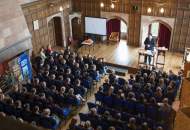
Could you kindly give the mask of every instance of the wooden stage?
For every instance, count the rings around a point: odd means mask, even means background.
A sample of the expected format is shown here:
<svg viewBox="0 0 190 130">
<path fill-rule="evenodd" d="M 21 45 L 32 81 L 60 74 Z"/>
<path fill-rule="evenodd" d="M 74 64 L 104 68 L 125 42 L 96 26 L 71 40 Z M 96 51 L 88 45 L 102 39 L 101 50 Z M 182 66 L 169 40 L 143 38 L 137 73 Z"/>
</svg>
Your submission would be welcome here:
<svg viewBox="0 0 190 130">
<path fill-rule="evenodd" d="M 78 52 L 83 55 L 88 54 L 90 54 L 93 56 L 105 58 L 106 62 L 119 65 L 125 66 L 127 67 L 138 68 L 138 51 L 140 48 L 129 46 L 126 43 L 126 41 L 122 40 L 117 44 L 112 43 L 110 44 L 102 43 L 97 44 L 96 42 L 93 48 L 92 46 L 88 48 L 89 47 L 82 46 L 82 47 L 78 49 Z M 179 53 L 167 52 L 166 55 L 166 59 L 164 69 L 165 71 L 169 71 L 171 68 L 176 74 L 181 68 L 182 64 L 183 54 Z M 89 53 L 89 49 L 90 49 L 90 53 Z M 142 58 L 141 60 L 143 60 Z"/>
</svg>

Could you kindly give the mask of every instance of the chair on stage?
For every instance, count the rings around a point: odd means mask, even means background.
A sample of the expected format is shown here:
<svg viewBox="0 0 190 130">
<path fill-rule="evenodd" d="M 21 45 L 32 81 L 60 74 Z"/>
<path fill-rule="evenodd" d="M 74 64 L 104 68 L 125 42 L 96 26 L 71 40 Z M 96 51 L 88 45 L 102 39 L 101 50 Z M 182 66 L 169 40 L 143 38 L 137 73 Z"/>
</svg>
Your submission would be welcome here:
<svg viewBox="0 0 190 130">
<path fill-rule="evenodd" d="M 109 37 L 109 44 L 111 42 L 118 43 L 119 41 L 119 32 L 112 32 Z"/>
</svg>

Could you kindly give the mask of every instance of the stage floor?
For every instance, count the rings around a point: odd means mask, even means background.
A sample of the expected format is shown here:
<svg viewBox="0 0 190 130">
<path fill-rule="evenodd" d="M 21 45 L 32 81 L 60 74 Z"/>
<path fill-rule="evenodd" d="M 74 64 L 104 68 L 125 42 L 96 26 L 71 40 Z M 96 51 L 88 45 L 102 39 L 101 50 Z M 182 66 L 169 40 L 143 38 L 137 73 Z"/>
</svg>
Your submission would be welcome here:
<svg viewBox="0 0 190 130">
<path fill-rule="evenodd" d="M 140 48 L 129 46 L 126 43 L 126 41 L 122 40 L 117 44 L 112 43 L 110 44 L 102 43 L 96 44 L 95 42 L 94 49 L 91 47 L 89 48 L 84 46 L 78 49 L 78 52 L 83 55 L 88 54 L 90 54 L 99 58 L 101 57 L 105 58 L 106 62 L 110 63 L 115 64 L 121 65 L 134 68 L 138 68 L 138 51 Z M 176 74 L 181 68 L 182 64 L 183 54 L 179 53 L 167 52 L 166 55 L 166 59 L 164 69 L 165 71 L 169 71 L 171 68 Z M 143 60 L 142 58 L 141 61 Z M 89 50 L 90 49 L 90 52 Z"/>
</svg>

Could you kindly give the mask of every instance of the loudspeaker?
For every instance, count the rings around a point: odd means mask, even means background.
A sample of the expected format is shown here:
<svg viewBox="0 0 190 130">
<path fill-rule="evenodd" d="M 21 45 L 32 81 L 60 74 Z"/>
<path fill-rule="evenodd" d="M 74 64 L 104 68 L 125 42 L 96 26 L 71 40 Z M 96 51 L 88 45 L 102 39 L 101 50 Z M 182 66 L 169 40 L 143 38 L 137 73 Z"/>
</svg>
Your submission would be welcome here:
<svg viewBox="0 0 190 130">
<path fill-rule="evenodd" d="M 133 7 L 132 7 L 134 11 L 138 11 L 138 7 L 139 6 L 133 5 Z"/>
</svg>

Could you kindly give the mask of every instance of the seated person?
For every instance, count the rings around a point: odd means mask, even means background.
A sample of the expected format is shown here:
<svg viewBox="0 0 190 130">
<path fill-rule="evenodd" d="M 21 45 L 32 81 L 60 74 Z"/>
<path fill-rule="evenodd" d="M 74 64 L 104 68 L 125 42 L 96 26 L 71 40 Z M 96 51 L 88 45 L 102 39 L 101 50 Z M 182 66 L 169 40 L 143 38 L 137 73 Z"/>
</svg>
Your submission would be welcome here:
<svg viewBox="0 0 190 130">
<path fill-rule="evenodd" d="M 79 64 L 80 63 L 75 63 L 75 65 L 73 69 L 73 74 L 75 78 L 80 78 L 81 76 L 81 70 Z"/>
<path fill-rule="evenodd" d="M 96 69 L 96 65 L 92 65 L 89 72 L 90 76 L 94 79 L 93 80 L 99 81 L 100 77 L 99 73 Z"/>
<path fill-rule="evenodd" d="M 83 98 L 86 93 L 87 91 L 87 89 L 82 86 L 81 85 L 81 81 L 78 79 L 77 78 L 74 86 L 75 94 L 76 96 L 77 94 L 81 95 Z"/>
<path fill-rule="evenodd" d="M 67 97 L 69 101 L 70 101 L 74 104 L 77 104 L 78 105 L 85 101 L 85 99 L 80 95 L 79 94 L 75 95 L 74 93 L 74 89 L 72 88 L 70 88 L 68 92 L 68 93 Z"/>
<path fill-rule="evenodd" d="M 100 117 L 100 115 L 98 115 L 97 110 L 96 108 L 91 108 L 88 114 L 89 119 L 92 120 L 97 121 Z"/>
<path fill-rule="evenodd" d="M 53 52 L 51 45 L 52 44 L 48 44 L 46 52 L 47 52 L 47 55 L 51 55 Z"/>
<path fill-rule="evenodd" d="M 67 46 L 67 47 L 64 52 L 64 55 L 70 55 L 71 51 L 72 53 L 70 46 Z"/>
<path fill-rule="evenodd" d="M 168 100 L 167 98 L 164 98 L 162 103 L 160 105 L 159 114 L 160 112 L 159 117 L 160 115 L 160 120 L 165 123 L 168 124 L 169 124 L 170 118 L 172 116 L 170 116 L 172 109 L 171 105 L 169 105 Z"/>
<path fill-rule="evenodd" d="M 155 129 L 158 130 L 162 130 L 164 129 L 160 126 L 159 126 Z"/>
<path fill-rule="evenodd" d="M 70 78 L 72 81 L 74 78 L 74 77 L 72 73 L 71 72 L 71 68 L 67 68 L 66 71 L 65 76 L 64 74 L 65 78 Z"/>
<path fill-rule="evenodd" d="M 47 108 L 43 110 L 42 115 L 44 118 L 43 117 L 40 121 L 40 123 L 43 127 L 52 129 L 56 129 L 56 128 L 60 122 L 60 120 L 56 117 L 51 115 L 51 112 L 49 108 Z"/>
<path fill-rule="evenodd" d="M 132 116 L 129 120 L 129 121 L 127 125 L 127 129 L 132 130 L 137 130 L 138 129 L 136 123 L 136 119 L 133 117 Z"/>
<path fill-rule="evenodd" d="M 111 126 L 110 126 L 108 130 L 116 130 L 115 127 Z"/>
<path fill-rule="evenodd" d="M 63 86 L 60 88 L 59 95 L 64 97 L 66 93 L 65 94 L 66 88 Z"/>
<path fill-rule="evenodd" d="M 47 57 L 45 54 L 45 51 L 43 47 L 42 47 L 40 51 L 40 56 L 43 62 L 44 61 L 45 61 Z"/>
<path fill-rule="evenodd" d="M 103 130 L 101 126 L 97 126 L 96 130 Z"/>
<path fill-rule="evenodd" d="M 109 83 L 109 80 L 107 79 L 105 79 L 105 82 L 103 84 L 103 92 L 107 92 L 111 86 Z"/>
<path fill-rule="evenodd" d="M 94 130 L 92 126 L 91 127 L 91 122 L 90 121 L 86 121 L 85 124 L 85 129 L 88 130 Z"/>
<path fill-rule="evenodd" d="M 163 98 L 162 90 L 159 86 L 158 88 L 157 86 L 156 91 L 154 94 L 154 98 L 155 97 L 157 102 L 161 102 Z"/>
<path fill-rule="evenodd" d="M 133 85 L 134 81 L 135 83 L 134 76 L 132 75 L 130 75 L 130 79 L 128 80 L 130 85 Z"/>
<path fill-rule="evenodd" d="M 103 121 L 111 120 L 112 118 L 112 117 L 109 111 L 105 111 L 101 117 Z"/>
<path fill-rule="evenodd" d="M 102 58 L 101 58 L 97 60 L 97 65 L 96 63 L 97 69 L 98 71 L 99 69 L 100 74 L 104 74 L 106 72 L 104 63 Z"/>
<path fill-rule="evenodd" d="M 65 86 L 67 92 L 72 86 L 71 81 L 71 79 L 70 78 L 66 78 L 64 82 L 64 86 Z"/>
<path fill-rule="evenodd" d="M 40 110 L 39 106 L 35 105 L 37 106 L 34 106 L 32 112 L 36 114 L 36 115 L 40 115 Z"/>
<path fill-rule="evenodd" d="M 69 125 L 69 130 L 76 130 L 77 126 L 77 118 L 75 116 L 73 119 L 72 117 L 71 123 Z"/>
</svg>

